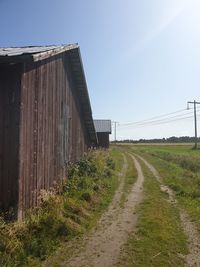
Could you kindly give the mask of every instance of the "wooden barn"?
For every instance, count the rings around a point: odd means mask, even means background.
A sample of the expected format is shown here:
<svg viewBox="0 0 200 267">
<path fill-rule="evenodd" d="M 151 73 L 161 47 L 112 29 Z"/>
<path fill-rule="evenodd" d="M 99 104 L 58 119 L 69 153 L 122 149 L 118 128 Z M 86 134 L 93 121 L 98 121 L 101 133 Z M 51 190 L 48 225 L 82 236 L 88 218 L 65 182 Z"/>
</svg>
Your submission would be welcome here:
<svg viewBox="0 0 200 267">
<path fill-rule="evenodd" d="M 97 134 L 98 144 L 99 147 L 104 148 L 108 148 L 109 146 L 109 136 L 111 133 L 111 120 L 94 120 L 95 129 Z"/>
<path fill-rule="evenodd" d="M 0 48 L 0 210 L 7 210 L 12 207 L 17 217 L 22 218 L 26 209 L 37 205 L 38 195 L 41 189 L 49 189 L 53 187 L 57 181 L 65 176 L 66 165 L 79 159 L 88 148 L 97 144 L 97 140 L 86 82 L 80 53 L 79 46 L 77 44 L 73 45 L 39 47 L 9 48 Z"/>
</svg>

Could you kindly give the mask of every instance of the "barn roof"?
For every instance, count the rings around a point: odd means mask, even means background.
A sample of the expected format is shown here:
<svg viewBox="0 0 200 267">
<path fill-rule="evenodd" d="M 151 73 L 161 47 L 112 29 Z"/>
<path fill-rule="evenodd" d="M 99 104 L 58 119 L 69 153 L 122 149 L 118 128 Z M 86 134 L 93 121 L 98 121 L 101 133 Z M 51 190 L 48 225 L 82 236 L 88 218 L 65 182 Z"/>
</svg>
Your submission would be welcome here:
<svg viewBox="0 0 200 267">
<path fill-rule="evenodd" d="M 94 120 L 95 129 L 97 133 L 99 132 L 104 133 L 102 132 L 107 133 L 111 134 L 111 120 Z"/>
<path fill-rule="evenodd" d="M 6 61 L 4 60 L 10 61 L 22 59 L 28 59 L 32 58 L 34 61 L 38 61 L 52 56 L 72 49 L 79 48 L 79 44 L 71 44 L 67 45 L 61 45 L 41 46 L 36 46 L 18 47 L 14 47 L 0 48 L 0 61 Z"/>
<path fill-rule="evenodd" d="M 79 99 L 82 107 L 82 110 L 85 123 L 88 130 L 89 135 L 91 142 L 97 143 L 97 138 L 93 120 L 91 106 L 86 82 L 79 45 L 77 44 L 68 44 L 70 45 L 50 46 L 38 46 L 18 47 L 4 48 L 0 48 L 0 63 L 10 63 L 23 62 L 27 60 L 35 62 L 40 61 L 59 54 L 66 52 L 69 54 L 71 62 L 72 70 L 74 77 Z"/>
</svg>

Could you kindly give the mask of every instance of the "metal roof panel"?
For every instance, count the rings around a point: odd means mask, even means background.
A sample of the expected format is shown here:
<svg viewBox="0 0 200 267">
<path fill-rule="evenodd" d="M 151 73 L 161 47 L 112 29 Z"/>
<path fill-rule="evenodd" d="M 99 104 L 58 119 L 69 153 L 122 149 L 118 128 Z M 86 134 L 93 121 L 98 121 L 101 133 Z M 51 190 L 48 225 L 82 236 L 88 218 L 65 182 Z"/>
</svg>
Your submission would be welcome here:
<svg viewBox="0 0 200 267">
<path fill-rule="evenodd" d="M 0 48 L 0 57 L 13 57 L 25 55 L 33 55 L 40 54 L 46 52 L 63 52 L 67 50 L 73 49 L 78 47 L 78 45 L 76 44 L 70 44 L 68 45 L 59 45 L 41 46 L 36 46 L 18 47 L 14 47 Z M 51 54 L 48 55 L 51 56 Z"/>
<path fill-rule="evenodd" d="M 95 129 L 98 134 L 98 132 L 102 132 L 111 133 L 112 132 L 111 127 L 111 120 L 94 120 Z"/>
<path fill-rule="evenodd" d="M 16 56 L 26 54 L 32 54 L 39 53 L 51 50 L 57 48 L 57 46 L 33 46 L 29 47 L 18 47 L 4 48 L 0 48 L 0 56 Z"/>
</svg>

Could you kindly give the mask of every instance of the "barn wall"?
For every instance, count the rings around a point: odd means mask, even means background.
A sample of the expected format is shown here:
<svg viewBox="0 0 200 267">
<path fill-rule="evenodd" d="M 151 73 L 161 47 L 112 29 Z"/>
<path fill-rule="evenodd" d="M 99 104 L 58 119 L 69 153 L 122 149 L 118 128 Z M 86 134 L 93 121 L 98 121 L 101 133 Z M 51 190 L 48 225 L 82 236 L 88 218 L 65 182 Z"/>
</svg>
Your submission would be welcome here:
<svg viewBox="0 0 200 267">
<path fill-rule="evenodd" d="M 57 181 L 65 176 L 65 167 L 68 162 L 78 160 L 88 148 L 88 140 L 81 111 L 70 65 L 70 61 L 66 53 L 37 63 L 28 63 L 24 65 L 24 74 L 22 80 L 20 131 L 20 158 L 19 203 L 19 217 L 23 217 L 23 210 L 37 205 L 38 195 L 41 189 L 49 189 L 54 186 Z"/>
<path fill-rule="evenodd" d="M 106 148 L 110 147 L 109 146 L 109 133 L 99 132 L 98 134 L 97 132 L 98 142 L 99 147 Z"/>
<path fill-rule="evenodd" d="M 18 169 L 19 135 L 19 125 L 20 103 L 20 90 L 21 70 L 20 65 L 11 66 L 5 65 L 1 65 L 0 68 L 0 210 L 8 210 L 8 208 L 12 206 L 12 207 L 16 208 L 18 199 Z"/>
</svg>

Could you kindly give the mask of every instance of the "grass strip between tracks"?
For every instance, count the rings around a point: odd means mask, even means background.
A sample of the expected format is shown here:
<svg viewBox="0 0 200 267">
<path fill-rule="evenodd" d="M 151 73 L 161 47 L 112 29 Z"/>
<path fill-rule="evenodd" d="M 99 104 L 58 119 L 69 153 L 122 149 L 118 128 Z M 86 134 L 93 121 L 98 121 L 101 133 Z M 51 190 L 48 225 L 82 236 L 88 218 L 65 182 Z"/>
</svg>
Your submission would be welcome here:
<svg viewBox="0 0 200 267">
<path fill-rule="evenodd" d="M 130 192 L 133 185 L 137 179 L 137 171 L 135 167 L 134 162 L 130 154 L 126 153 L 127 160 L 128 166 L 128 168 L 125 176 L 124 183 L 123 191 L 120 203 L 121 208 L 122 207 L 124 207 L 124 204 L 127 199 L 127 197 Z"/>
<path fill-rule="evenodd" d="M 130 236 L 121 254 L 118 264 L 118 266 L 123 266 L 148 267 L 152 266 L 161 267 L 159 266 L 179 267 L 184 266 L 184 262 L 183 255 L 187 254 L 188 251 L 187 246 L 187 241 L 181 225 L 178 210 L 172 204 L 167 201 L 167 195 L 160 191 L 159 183 L 158 183 L 153 175 L 141 161 L 141 163 L 145 177 L 144 188 L 144 202 L 137 207 L 138 221 L 136 232 L 134 231 Z"/>
</svg>

